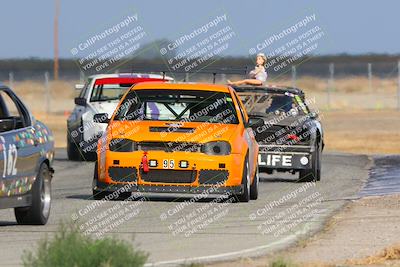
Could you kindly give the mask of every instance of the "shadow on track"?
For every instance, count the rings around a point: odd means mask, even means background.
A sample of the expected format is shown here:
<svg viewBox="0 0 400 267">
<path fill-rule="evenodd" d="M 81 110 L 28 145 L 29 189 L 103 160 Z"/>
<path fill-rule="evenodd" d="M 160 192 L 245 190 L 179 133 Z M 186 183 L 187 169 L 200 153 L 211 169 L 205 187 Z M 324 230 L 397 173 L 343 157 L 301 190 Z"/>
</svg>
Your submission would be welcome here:
<svg viewBox="0 0 400 267">
<path fill-rule="evenodd" d="M 15 221 L 0 221 L 0 227 L 12 226 L 16 226 L 19 224 Z"/>
<path fill-rule="evenodd" d="M 265 183 L 281 183 L 285 182 L 290 183 L 298 183 L 298 182 L 297 178 L 293 179 L 285 178 L 278 178 L 274 177 L 268 178 L 263 177 L 265 178 L 260 178 L 260 182 Z"/>
<path fill-rule="evenodd" d="M 182 196 L 183 195 L 171 195 L 167 196 L 151 195 L 144 195 L 143 198 L 144 198 L 146 202 L 179 202 L 190 201 L 195 195 L 190 194 Z M 88 195 L 82 194 L 76 194 L 78 195 L 74 195 L 66 196 L 67 199 L 76 199 L 94 201 L 92 195 L 86 194 Z M 214 196 L 216 197 L 212 197 L 202 198 L 194 201 L 194 202 L 203 203 L 207 203 L 212 201 L 216 199 L 218 196 Z M 125 196 L 115 199 L 110 200 L 107 202 L 119 201 L 123 201 L 129 197 L 130 196 Z M 140 200 L 140 198 L 136 199 L 128 200 L 134 202 Z M 225 201 L 221 200 L 220 203 L 224 202 Z M 231 196 L 236 198 L 237 201 L 237 197 L 233 196 Z"/>
</svg>

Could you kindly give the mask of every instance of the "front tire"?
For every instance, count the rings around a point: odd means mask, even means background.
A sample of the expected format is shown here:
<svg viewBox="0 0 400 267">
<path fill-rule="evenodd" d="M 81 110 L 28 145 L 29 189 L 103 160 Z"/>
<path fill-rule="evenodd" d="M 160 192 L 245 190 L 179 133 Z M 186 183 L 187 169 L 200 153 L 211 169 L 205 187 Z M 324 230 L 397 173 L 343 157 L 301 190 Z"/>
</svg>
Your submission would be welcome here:
<svg viewBox="0 0 400 267">
<path fill-rule="evenodd" d="M 81 161 L 81 155 L 79 150 L 77 144 L 75 144 L 68 136 L 67 138 L 67 151 L 68 159 L 74 161 Z"/>
<path fill-rule="evenodd" d="M 95 151 L 85 151 L 85 149 L 80 147 L 81 141 L 77 141 L 75 142 L 71 139 L 70 135 L 71 131 L 69 130 L 68 129 L 67 144 L 67 151 L 68 159 L 72 161 L 93 161 L 97 160 L 97 152 Z M 81 135 L 79 139 L 83 140 L 83 135 Z M 84 141 L 84 144 L 88 142 Z M 94 142 L 97 144 L 97 141 Z"/>
<path fill-rule="evenodd" d="M 45 225 L 47 222 L 50 214 L 51 200 L 51 174 L 48 166 L 46 163 L 42 163 L 39 169 L 36 179 L 34 183 L 31 191 L 32 195 L 32 205 L 29 207 L 20 207 L 14 209 L 15 216 L 18 224 L 28 225 Z"/>
<path fill-rule="evenodd" d="M 250 199 L 252 200 L 256 200 L 258 198 L 259 188 L 259 169 L 257 164 L 256 168 L 255 175 L 254 173 L 253 181 L 250 187 Z"/>
<path fill-rule="evenodd" d="M 101 200 L 105 198 L 105 197 L 111 193 L 111 192 L 106 191 L 102 191 L 96 190 L 93 189 L 92 194 L 94 200 Z"/>
<path fill-rule="evenodd" d="M 239 194 L 238 200 L 241 202 L 249 202 L 250 198 L 250 182 L 249 167 L 249 163 L 248 156 L 247 154 L 244 163 L 242 178 L 242 182 L 243 192 L 240 196 Z"/>
<path fill-rule="evenodd" d="M 97 187 L 98 173 L 98 162 L 96 161 L 95 163 L 94 170 L 92 188 L 92 196 L 94 200 L 101 200 L 105 198 L 107 196 L 113 192 L 98 190 L 95 189 L 96 185 Z"/>
<path fill-rule="evenodd" d="M 299 182 L 311 182 L 320 181 L 321 177 L 321 161 L 320 157 L 321 153 L 320 148 L 317 144 L 314 151 L 312 154 L 312 158 L 311 169 L 303 170 L 300 171 L 299 176 Z"/>
</svg>

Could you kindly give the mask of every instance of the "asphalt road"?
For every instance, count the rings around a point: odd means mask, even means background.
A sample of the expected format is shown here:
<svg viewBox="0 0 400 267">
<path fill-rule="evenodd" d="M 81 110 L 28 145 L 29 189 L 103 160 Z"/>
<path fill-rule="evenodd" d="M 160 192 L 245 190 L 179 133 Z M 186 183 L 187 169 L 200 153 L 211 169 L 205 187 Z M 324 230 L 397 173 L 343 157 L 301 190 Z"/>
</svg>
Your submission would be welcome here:
<svg viewBox="0 0 400 267">
<path fill-rule="evenodd" d="M 318 231 L 326 220 L 348 201 L 358 197 L 360 189 L 367 179 L 370 162 L 368 157 L 360 155 L 336 154 L 324 154 L 322 165 L 322 180 L 316 184 L 295 183 L 295 176 L 290 174 L 266 175 L 261 176 L 259 199 L 248 203 L 230 203 L 232 199 L 208 199 L 197 202 L 190 202 L 190 198 L 175 197 L 145 197 L 143 201 L 120 201 L 98 202 L 90 200 L 93 169 L 93 163 L 70 162 L 66 158 L 65 150 L 58 150 L 54 166 L 56 172 L 53 181 L 53 199 L 50 218 L 47 226 L 16 226 L 13 210 L 0 210 L 0 266 L 20 266 L 22 251 L 34 249 L 38 240 L 51 236 L 57 229 L 61 221 L 68 223 L 75 222 L 81 230 L 94 236 L 109 235 L 124 239 L 150 254 L 148 265 L 174 266 L 186 262 L 199 260 L 203 262 L 264 254 L 283 248 Z"/>
</svg>

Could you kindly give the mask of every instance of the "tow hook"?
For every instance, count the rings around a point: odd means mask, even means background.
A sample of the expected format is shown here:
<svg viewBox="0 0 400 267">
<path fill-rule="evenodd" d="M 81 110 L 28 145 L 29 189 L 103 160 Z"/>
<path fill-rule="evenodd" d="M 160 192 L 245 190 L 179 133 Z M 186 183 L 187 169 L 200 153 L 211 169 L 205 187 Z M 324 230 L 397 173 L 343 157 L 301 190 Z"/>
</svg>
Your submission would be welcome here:
<svg viewBox="0 0 400 267">
<path fill-rule="evenodd" d="M 144 173 L 150 172 L 149 171 L 149 167 L 147 155 L 147 151 L 146 150 L 143 154 L 141 165 L 142 168 Z"/>
</svg>

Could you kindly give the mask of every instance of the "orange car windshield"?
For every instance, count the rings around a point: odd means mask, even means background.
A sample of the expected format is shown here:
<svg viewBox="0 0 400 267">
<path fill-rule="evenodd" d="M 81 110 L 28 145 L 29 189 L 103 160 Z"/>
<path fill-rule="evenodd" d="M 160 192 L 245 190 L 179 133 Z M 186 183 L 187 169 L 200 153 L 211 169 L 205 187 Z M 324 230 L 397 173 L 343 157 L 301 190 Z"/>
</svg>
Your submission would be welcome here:
<svg viewBox="0 0 400 267">
<path fill-rule="evenodd" d="M 133 90 L 129 92 L 123 100 L 114 117 L 114 120 L 139 120 L 162 121 L 199 122 L 234 124 L 238 124 L 238 119 L 236 110 L 231 96 L 229 93 L 198 90 L 163 90 L 155 89 L 153 90 L 147 89 L 145 90 Z"/>
</svg>

